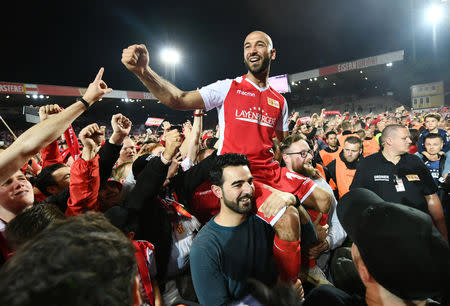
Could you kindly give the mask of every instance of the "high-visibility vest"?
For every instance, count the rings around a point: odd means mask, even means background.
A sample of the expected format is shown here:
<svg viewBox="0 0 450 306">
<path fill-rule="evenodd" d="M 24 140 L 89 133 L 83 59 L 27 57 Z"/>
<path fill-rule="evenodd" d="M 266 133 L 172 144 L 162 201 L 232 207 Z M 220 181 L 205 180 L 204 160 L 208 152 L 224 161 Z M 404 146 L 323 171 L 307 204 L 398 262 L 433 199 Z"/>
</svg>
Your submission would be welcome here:
<svg viewBox="0 0 450 306">
<path fill-rule="evenodd" d="M 337 158 L 336 161 L 336 170 L 335 168 L 337 182 L 334 183 L 336 183 L 339 194 L 339 198 L 342 198 L 349 190 L 349 188 L 352 182 L 356 172 L 356 169 L 348 169 L 345 164 L 341 159 L 342 158 Z"/>
<path fill-rule="evenodd" d="M 336 152 L 332 152 L 332 153 L 325 151 L 325 149 L 319 151 L 319 154 L 323 162 L 323 165 L 326 166 L 332 161 L 338 157 L 340 152 L 341 152 L 341 148 L 339 148 Z"/>
<path fill-rule="evenodd" d="M 363 153 L 364 157 L 370 155 L 379 151 L 380 147 L 376 139 L 374 137 L 370 139 L 365 139 L 363 142 Z"/>
</svg>

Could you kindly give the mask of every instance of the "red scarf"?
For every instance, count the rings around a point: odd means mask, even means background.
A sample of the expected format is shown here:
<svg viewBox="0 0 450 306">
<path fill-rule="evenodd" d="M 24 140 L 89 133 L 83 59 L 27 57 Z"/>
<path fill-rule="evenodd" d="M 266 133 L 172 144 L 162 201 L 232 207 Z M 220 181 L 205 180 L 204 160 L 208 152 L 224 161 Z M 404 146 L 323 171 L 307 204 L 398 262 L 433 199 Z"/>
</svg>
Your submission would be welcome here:
<svg viewBox="0 0 450 306">
<path fill-rule="evenodd" d="M 68 126 L 70 127 L 64 132 L 64 136 L 70 153 L 74 159 L 75 160 L 77 159 L 80 154 L 80 150 L 78 140 L 72 126 Z"/>
</svg>

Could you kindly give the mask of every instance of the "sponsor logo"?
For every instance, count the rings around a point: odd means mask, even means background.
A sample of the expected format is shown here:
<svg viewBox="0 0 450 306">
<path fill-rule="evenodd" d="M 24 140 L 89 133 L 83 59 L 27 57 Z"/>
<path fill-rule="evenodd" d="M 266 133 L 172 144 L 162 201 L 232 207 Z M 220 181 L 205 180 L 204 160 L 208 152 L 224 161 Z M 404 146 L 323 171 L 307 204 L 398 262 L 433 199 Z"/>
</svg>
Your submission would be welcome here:
<svg viewBox="0 0 450 306">
<path fill-rule="evenodd" d="M 267 100 L 268 100 L 268 104 L 271 106 L 278 108 L 280 108 L 279 102 L 275 100 L 268 97 Z"/>
<path fill-rule="evenodd" d="M 238 89 L 237 91 L 237 95 L 238 94 L 245 96 L 250 96 L 255 97 L 255 93 L 247 92 L 243 91 Z"/>
<path fill-rule="evenodd" d="M 410 175 L 405 175 L 408 181 L 420 181 L 420 179 L 418 175 L 414 174 L 408 174 Z"/>
<path fill-rule="evenodd" d="M 264 110 L 259 107 L 252 107 L 247 110 L 236 110 L 235 116 L 237 120 L 240 120 L 259 124 L 260 125 L 268 127 L 274 127 L 276 122 L 276 118 L 274 117 L 270 117 Z"/>
<path fill-rule="evenodd" d="M 389 180 L 389 175 L 374 175 L 374 181 L 389 181 L 390 179 Z"/>
<path fill-rule="evenodd" d="M 176 228 L 177 231 L 180 235 L 184 233 L 184 229 L 182 223 L 179 223 Z"/>
</svg>

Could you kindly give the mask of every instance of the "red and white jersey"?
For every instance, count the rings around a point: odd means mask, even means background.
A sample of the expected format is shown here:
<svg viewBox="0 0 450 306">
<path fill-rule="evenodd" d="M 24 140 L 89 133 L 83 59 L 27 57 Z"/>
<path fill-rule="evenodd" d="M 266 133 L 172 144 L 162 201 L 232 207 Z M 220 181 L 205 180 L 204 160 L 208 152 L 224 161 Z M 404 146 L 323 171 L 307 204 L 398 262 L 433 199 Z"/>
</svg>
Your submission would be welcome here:
<svg viewBox="0 0 450 306">
<path fill-rule="evenodd" d="M 244 76 L 232 80 L 230 79 L 222 80 L 201 88 L 199 91 L 203 99 L 207 111 L 217 107 L 220 132 L 218 154 L 233 153 L 246 154 L 252 166 L 258 168 L 266 166 L 273 161 L 272 140 L 275 130 L 282 131 L 288 131 L 288 107 L 285 98 L 275 90 L 269 86 L 261 88 Z"/>
</svg>

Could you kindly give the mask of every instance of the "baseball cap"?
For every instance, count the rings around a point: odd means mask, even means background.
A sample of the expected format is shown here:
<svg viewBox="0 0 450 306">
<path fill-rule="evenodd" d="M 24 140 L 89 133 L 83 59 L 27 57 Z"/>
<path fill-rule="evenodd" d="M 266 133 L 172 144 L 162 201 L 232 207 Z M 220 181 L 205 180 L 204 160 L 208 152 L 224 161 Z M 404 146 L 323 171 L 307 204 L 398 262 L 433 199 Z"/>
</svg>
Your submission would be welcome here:
<svg viewBox="0 0 450 306">
<path fill-rule="evenodd" d="M 439 294 L 448 288 L 450 281 L 450 254 L 449 245 L 434 226 L 429 215 L 414 208 L 400 204 L 385 201 L 372 191 L 362 188 L 358 188 L 350 191 L 340 199 L 337 208 L 337 215 L 343 227 L 351 239 L 356 245 L 369 272 L 379 284 L 400 298 L 407 300 L 422 300 Z"/>
<path fill-rule="evenodd" d="M 378 119 L 373 120 L 370 124 L 371 125 L 375 125 L 379 122 L 381 121 L 381 120 L 377 118 Z"/>
</svg>

